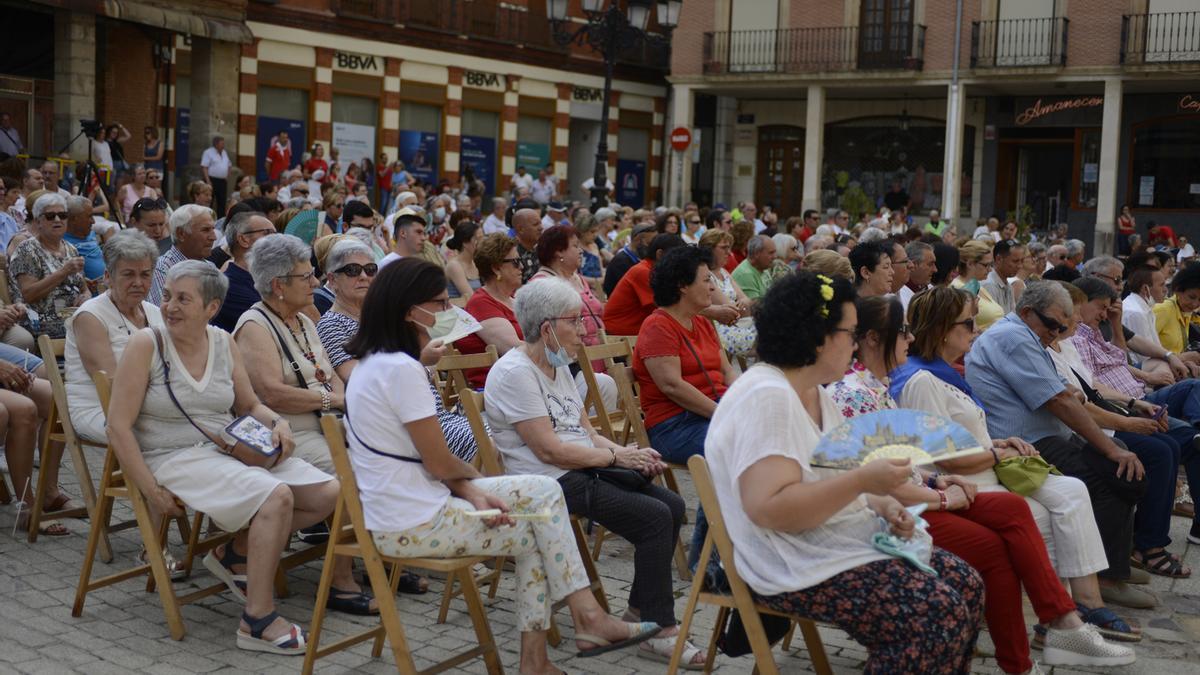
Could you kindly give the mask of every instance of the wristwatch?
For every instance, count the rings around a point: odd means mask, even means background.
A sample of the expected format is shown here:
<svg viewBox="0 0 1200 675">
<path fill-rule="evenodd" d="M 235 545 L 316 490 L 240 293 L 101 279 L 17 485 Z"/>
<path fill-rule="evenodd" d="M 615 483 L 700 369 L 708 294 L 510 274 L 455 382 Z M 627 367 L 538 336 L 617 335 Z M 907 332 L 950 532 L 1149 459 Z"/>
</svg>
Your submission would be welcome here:
<svg viewBox="0 0 1200 675">
<path fill-rule="evenodd" d="M 1170 358 L 1175 355 L 1175 353 L 1171 351 L 1166 351 L 1165 353 L 1164 360 L 1166 360 Z"/>
</svg>

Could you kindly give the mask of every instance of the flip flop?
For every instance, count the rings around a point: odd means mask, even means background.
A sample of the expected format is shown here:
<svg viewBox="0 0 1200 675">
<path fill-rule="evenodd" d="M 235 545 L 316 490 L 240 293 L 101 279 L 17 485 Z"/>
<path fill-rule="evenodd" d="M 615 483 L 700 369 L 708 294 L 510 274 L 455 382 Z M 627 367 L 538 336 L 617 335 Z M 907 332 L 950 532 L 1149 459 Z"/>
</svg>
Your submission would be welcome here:
<svg viewBox="0 0 1200 675">
<path fill-rule="evenodd" d="M 641 622 L 639 623 L 626 623 L 630 630 L 630 637 L 617 642 L 611 642 L 599 636 L 583 633 L 576 633 L 575 640 L 592 643 L 595 647 L 578 651 L 576 656 L 583 658 L 595 656 L 638 644 L 657 635 L 663 628 L 654 622 Z"/>
<path fill-rule="evenodd" d="M 263 617 L 255 618 L 243 612 L 242 618 L 251 628 L 249 635 L 238 629 L 237 634 L 237 645 L 239 649 L 284 655 L 304 655 L 307 649 L 307 634 L 298 624 L 292 624 L 291 629 L 288 633 L 272 640 L 263 638 L 262 634 L 280 615 L 275 610 Z"/>
<path fill-rule="evenodd" d="M 62 524 L 56 520 L 51 520 L 40 523 L 38 529 L 38 534 L 42 536 L 58 537 L 63 536 L 69 536 L 72 532 Z M 20 531 L 28 532 L 31 511 L 22 509 L 21 513 L 17 518 L 16 528 Z"/>
<path fill-rule="evenodd" d="M 49 514 L 61 511 L 82 508 L 71 502 L 71 498 L 64 492 L 60 491 L 57 497 L 48 504 L 43 507 L 43 513 Z M 86 515 L 78 517 L 81 519 L 86 519 Z"/>
<path fill-rule="evenodd" d="M 680 635 L 663 638 L 654 638 L 646 641 L 638 647 L 637 654 L 640 658 L 669 664 Z M 707 665 L 705 661 L 695 662 L 694 659 L 697 654 L 704 654 L 701 650 L 689 641 L 685 641 L 678 667 L 683 670 L 704 670 Z"/>
</svg>

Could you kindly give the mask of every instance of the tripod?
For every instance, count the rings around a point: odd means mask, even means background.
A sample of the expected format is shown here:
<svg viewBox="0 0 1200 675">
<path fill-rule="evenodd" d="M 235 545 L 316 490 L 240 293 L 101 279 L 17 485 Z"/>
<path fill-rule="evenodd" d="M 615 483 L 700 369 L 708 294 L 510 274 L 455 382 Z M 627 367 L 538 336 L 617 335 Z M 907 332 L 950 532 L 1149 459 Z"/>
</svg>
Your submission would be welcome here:
<svg viewBox="0 0 1200 675">
<path fill-rule="evenodd" d="M 95 164 L 92 157 L 92 138 L 86 136 L 86 129 L 82 129 L 58 151 L 57 156 L 60 156 L 67 152 L 74 142 L 82 136 L 87 138 L 87 158 L 83 168 L 82 176 L 78 171 L 76 174 L 80 187 L 80 193 L 85 196 L 87 187 L 93 174 L 99 175 L 99 169 Z"/>
</svg>

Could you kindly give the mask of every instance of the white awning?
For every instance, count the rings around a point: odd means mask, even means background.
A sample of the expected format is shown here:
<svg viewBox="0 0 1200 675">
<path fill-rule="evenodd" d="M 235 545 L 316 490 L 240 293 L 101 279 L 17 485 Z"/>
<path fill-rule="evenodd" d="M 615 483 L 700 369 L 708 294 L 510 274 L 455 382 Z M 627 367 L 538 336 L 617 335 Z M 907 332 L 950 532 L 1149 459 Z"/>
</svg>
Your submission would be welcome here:
<svg viewBox="0 0 1200 675">
<path fill-rule="evenodd" d="M 244 22 L 196 14 L 162 7 L 138 0 L 104 0 L 102 7 L 104 15 L 113 18 L 166 29 L 183 34 L 208 38 L 219 41 L 239 43 L 253 43 L 253 35 Z"/>
</svg>

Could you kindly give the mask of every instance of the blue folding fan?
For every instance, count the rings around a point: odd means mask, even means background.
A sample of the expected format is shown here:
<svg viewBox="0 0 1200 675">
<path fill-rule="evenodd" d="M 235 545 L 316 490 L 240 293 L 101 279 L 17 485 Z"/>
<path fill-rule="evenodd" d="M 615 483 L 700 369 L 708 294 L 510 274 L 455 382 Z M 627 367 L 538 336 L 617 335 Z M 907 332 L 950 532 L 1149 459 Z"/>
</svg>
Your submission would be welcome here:
<svg viewBox="0 0 1200 675">
<path fill-rule="evenodd" d="M 966 429 L 951 420 L 919 411 L 902 409 L 889 409 L 854 417 L 824 435 L 814 450 L 810 465 L 838 469 L 852 469 L 874 460 L 884 458 L 911 458 L 916 465 L 925 465 L 986 452 Z"/>
</svg>

